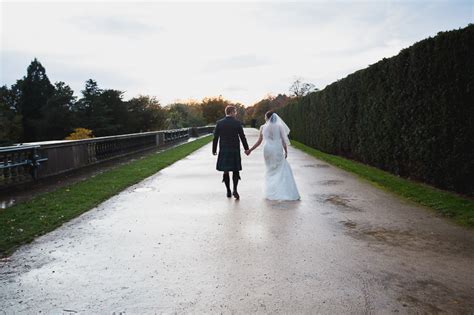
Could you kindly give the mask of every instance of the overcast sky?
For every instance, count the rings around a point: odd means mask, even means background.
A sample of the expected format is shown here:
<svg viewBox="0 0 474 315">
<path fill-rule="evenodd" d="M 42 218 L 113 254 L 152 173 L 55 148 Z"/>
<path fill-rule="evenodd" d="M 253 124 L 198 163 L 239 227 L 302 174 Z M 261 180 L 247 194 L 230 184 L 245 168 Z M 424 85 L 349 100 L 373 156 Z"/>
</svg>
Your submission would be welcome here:
<svg viewBox="0 0 474 315">
<path fill-rule="evenodd" d="M 1 83 L 9 86 L 25 75 L 28 65 L 35 56 L 44 65 L 51 82 L 64 81 L 79 95 L 87 79 L 94 78 L 101 88 L 111 88 L 126 91 L 125 100 L 143 93 L 155 96 L 165 105 L 178 99 L 201 99 L 206 96 L 222 96 L 249 106 L 269 94 L 288 93 L 289 85 L 298 77 L 320 88 L 357 70 L 368 66 L 385 57 L 396 55 L 401 49 L 438 32 L 467 26 L 474 21 L 474 1 L 377 1 L 237 2 L 142 2 L 109 1 L 98 3 L 90 2 L 1 2 Z"/>
</svg>

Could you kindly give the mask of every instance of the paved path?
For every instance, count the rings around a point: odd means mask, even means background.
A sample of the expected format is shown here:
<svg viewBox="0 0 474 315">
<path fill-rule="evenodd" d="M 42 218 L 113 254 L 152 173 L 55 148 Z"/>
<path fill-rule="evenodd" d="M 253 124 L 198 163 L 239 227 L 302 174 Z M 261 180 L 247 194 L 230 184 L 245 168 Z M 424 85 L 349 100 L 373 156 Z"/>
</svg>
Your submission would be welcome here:
<svg viewBox="0 0 474 315">
<path fill-rule="evenodd" d="M 8 312 L 61 312 L 106 313 L 116 312 L 139 313 L 181 312 L 207 313 L 228 312 L 247 313 L 396 313 L 474 312 L 474 233 L 453 225 L 430 211 L 413 205 L 375 188 L 349 174 L 291 148 L 288 155 L 303 199 L 298 202 L 270 202 L 262 199 L 263 174 L 264 168 L 261 149 L 249 158 L 244 157 L 240 201 L 226 198 L 219 174 L 214 169 L 214 161 L 208 145 L 200 150 L 105 202 L 96 208 L 19 250 L 0 265 L 0 309 Z M 256 140 L 256 130 L 246 130 L 251 144 Z"/>
</svg>

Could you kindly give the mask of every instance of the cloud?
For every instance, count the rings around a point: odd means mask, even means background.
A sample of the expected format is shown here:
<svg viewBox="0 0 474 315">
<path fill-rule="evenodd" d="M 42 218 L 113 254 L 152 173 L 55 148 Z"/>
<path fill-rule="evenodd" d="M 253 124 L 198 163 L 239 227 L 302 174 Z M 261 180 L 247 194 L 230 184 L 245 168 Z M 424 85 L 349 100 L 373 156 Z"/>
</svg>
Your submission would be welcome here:
<svg viewBox="0 0 474 315">
<path fill-rule="evenodd" d="M 83 16 L 70 19 L 70 22 L 75 25 L 80 29 L 88 33 L 96 33 L 108 35 L 135 37 L 163 31 L 163 28 L 126 18 L 110 16 L 102 17 L 104 16 Z"/>
<path fill-rule="evenodd" d="M 234 56 L 228 58 L 216 59 L 212 61 L 208 62 L 208 63 L 205 67 L 205 71 L 218 71 L 240 69 L 251 68 L 263 66 L 270 64 L 269 57 L 266 58 L 262 56 L 258 56 L 254 54 L 247 54 Z"/>
<path fill-rule="evenodd" d="M 248 89 L 242 86 L 236 85 L 230 85 L 232 86 L 228 86 L 224 88 L 225 91 L 234 92 L 240 92 L 247 91 Z"/>
<path fill-rule="evenodd" d="M 110 89 L 126 90 L 140 86 L 142 82 L 132 74 L 124 74 L 118 69 L 112 69 L 75 63 L 74 61 L 77 56 L 63 56 L 55 54 L 48 54 L 34 55 L 26 52 L 10 51 L 1 51 L 1 85 L 10 85 L 15 83 L 19 79 L 26 75 L 28 66 L 35 57 L 45 67 L 47 76 L 52 83 L 59 81 L 63 81 L 73 89 L 76 95 L 79 95 L 84 86 L 86 80 L 93 79 L 98 82 L 99 88 Z"/>
</svg>

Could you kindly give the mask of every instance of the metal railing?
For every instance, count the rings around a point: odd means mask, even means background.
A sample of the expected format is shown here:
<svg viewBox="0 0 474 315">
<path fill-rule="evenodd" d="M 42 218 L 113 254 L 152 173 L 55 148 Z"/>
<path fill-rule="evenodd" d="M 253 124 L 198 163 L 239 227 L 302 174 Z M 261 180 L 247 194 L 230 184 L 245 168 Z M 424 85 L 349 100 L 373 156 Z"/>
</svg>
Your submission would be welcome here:
<svg viewBox="0 0 474 315">
<path fill-rule="evenodd" d="M 49 141 L 6 147 L 0 147 L 0 189 L 9 187 L 47 177 L 60 174 L 91 165 L 158 147 L 166 146 L 175 142 L 187 140 L 189 138 L 212 133 L 214 126 L 188 128 L 131 134 L 66 141 Z"/>
<path fill-rule="evenodd" d="M 46 161 L 49 159 L 40 157 L 38 153 L 39 145 L 32 145 L 28 146 L 20 146 L 0 147 L 0 187 L 8 185 L 13 185 L 31 179 L 37 179 L 38 176 L 37 171 L 41 163 Z"/>
<path fill-rule="evenodd" d="M 167 143 L 183 139 L 187 138 L 191 136 L 189 128 L 184 128 L 186 129 L 180 129 L 174 130 L 164 131 L 164 142 Z"/>
</svg>

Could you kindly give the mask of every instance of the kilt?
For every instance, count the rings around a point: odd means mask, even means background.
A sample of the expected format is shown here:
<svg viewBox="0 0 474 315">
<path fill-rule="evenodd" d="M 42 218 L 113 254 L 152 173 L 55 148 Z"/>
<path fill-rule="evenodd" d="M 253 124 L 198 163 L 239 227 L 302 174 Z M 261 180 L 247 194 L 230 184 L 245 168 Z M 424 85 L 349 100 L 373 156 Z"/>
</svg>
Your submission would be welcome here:
<svg viewBox="0 0 474 315">
<path fill-rule="evenodd" d="M 237 148 L 232 148 L 222 147 L 219 151 L 216 168 L 219 171 L 238 171 L 242 170 L 241 161 L 240 148 L 236 149 Z"/>
</svg>

